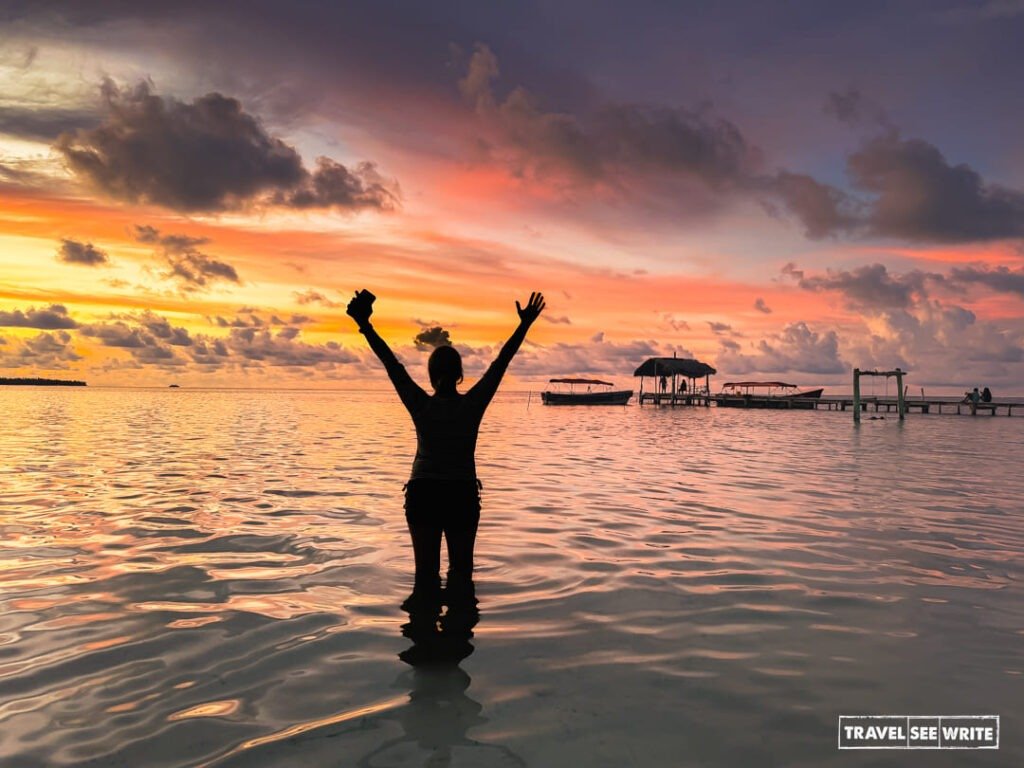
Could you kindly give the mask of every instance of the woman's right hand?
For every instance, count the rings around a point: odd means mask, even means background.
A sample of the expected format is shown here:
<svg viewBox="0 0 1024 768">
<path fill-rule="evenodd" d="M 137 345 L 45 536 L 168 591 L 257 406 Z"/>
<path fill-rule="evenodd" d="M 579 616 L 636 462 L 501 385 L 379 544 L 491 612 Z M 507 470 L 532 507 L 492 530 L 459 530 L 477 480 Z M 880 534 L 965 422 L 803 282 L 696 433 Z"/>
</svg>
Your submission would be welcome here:
<svg viewBox="0 0 1024 768">
<path fill-rule="evenodd" d="M 347 305 L 346 313 L 350 316 L 361 326 L 368 323 L 373 311 L 372 306 L 372 301 L 368 301 L 362 295 L 364 291 L 356 291 L 354 296 Z"/>
<path fill-rule="evenodd" d="M 521 323 L 528 325 L 532 324 L 537 318 L 546 305 L 542 294 L 538 292 L 533 292 L 527 305 L 524 309 L 517 299 L 516 306 Z"/>
</svg>

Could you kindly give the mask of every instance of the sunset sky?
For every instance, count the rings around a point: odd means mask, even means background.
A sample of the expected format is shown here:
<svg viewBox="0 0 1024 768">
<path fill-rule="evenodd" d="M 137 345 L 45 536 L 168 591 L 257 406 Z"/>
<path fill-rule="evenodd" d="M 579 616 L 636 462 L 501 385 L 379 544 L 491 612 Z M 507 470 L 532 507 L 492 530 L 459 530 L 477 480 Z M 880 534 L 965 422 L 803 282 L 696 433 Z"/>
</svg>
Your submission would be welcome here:
<svg viewBox="0 0 1024 768">
<path fill-rule="evenodd" d="M 82 378 L 95 385 L 367 387 L 384 377 L 343 308 L 354 289 L 367 287 L 377 295 L 375 325 L 421 379 L 433 328 L 442 327 L 466 357 L 468 379 L 478 376 L 517 322 L 514 301 L 541 289 L 549 306 L 511 370 L 518 387 L 537 386 L 551 375 L 597 374 L 626 384 L 635 366 L 654 354 L 694 356 L 719 368 L 718 379 L 770 377 L 849 390 L 852 367 L 909 368 L 911 389 L 991 386 L 997 395 L 1024 390 L 1024 2 L 687 3 L 525 2 L 10 2 L 0 4 L 0 374 Z"/>
</svg>

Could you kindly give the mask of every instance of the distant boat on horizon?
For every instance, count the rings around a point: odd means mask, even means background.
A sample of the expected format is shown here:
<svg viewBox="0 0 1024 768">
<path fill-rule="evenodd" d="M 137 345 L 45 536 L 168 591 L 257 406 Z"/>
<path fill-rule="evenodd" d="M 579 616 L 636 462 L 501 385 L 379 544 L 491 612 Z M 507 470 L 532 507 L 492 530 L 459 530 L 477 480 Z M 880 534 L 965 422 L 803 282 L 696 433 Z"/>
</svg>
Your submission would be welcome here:
<svg viewBox="0 0 1024 768">
<path fill-rule="evenodd" d="M 541 393 L 542 401 L 544 405 L 626 405 L 633 394 L 633 390 L 613 390 L 614 383 L 596 379 L 574 378 L 557 378 L 549 380 L 549 384 L 568 385 L 568 391 L 555 391 L 547 390 Z M 586 386 L 586 391 L 576 391 L 576 386 Z M 595 386 L 602 388 L 596 391 L 592 391 Z"/>
<path fill-rule="evenodd" d="M 180 388 L 180 385 L 176 384 L 171 384 L 170 383 L 169 388 Z"/>
</svg>

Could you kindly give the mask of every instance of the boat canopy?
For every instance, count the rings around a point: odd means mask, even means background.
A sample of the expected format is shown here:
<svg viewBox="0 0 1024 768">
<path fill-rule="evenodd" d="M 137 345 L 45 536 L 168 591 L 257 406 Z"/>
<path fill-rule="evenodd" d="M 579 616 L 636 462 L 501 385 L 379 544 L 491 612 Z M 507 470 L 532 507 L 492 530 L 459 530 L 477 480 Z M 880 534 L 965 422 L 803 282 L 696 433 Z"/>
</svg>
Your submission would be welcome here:
<svg viewBox="0 0 1024 768">
<path fill-rule="evenodd" d="M 775 381 L 748 381 L 746 382 L 728 382 L 723 385 L 725 387 L 753 387 L 776 388 L 796 388 L 797 385 Z"/>
<path fill-rule="evenodd" d="M 718 373 L 716 369 L 705 363 L 694 359 L 667 357 L 657 357 L 648 359 L 634 371 L 634 377 L 681 375 L 688 378 L 699 378 Z"/>
<path fill-rule="evenodd" d="M 613 386 L 613 383 L 595 379 L 577 378 L 554 378 L 549 380 L 549 383 L 580 384 L 602 385 L 607 386 Z"/>
</svg>

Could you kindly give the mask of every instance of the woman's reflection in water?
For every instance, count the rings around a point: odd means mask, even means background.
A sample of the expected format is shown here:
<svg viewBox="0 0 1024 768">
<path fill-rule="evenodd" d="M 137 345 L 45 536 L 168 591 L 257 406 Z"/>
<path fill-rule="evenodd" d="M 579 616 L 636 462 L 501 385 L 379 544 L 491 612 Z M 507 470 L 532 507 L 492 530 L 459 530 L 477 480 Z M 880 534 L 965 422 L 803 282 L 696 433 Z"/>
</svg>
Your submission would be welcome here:
<svg viewBox="0 0 1024 768">
<path fill-rule="evenodd" d="M 398 685 L 411 685 L 408 704 L 383 717 L 401 724 L 403 735 L 382 744 L 360 760 L 359 765 L 368 768 L 377 765 L 376 760 L 411 743 L 430 753 L 424 765 L 433 768 L 441 768 L 452 765 L 454 748 L 460 748 L 462 763 L 478 766 L 527 766 L 521 758 L 505 746 L 477 741 L 467 735 L 467 730 L 489 722 L 482 714 L 482 705 L 467 694 L 472 679 L 458 664 L 475 650 L 470 642 L 480 616 L 473 581 L 457 586 L 450 586 L 439 594 L 434 590 L 414 591 L 401 607 L 409 614 L 409 620 L 402 628 L 402 634 L 412 641 L 412 646 L 398 655 L 415 669 L 400 676 Z M 468 750 L 472 750 L 472 760 L 467 763 Z"/>
<path fill-rule="evenodd" d="M 447 587 L 439 591 L 417 587 L 401 606 L 409 615 L 409 621 L 402 626 L 402 634 L 411 640 L 413 645 L 398 655 L 402 660 L 415 667 L 443 665 L 456 665 L 471 654 L 474 649 L 470 641 L 473 636 L 473 629 L 479 621 L 478 602 L 475 595 L 475 586 L 472 579 L 450 581 Z M 442 615 L 442 610 L 446 605 L 448 610 Z"/>
</svg>

